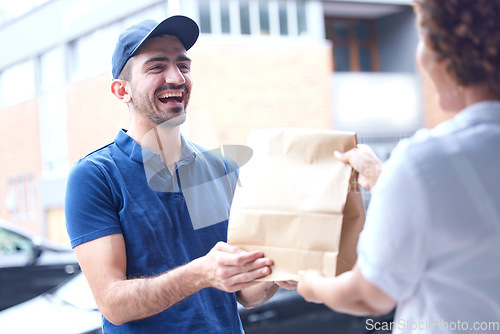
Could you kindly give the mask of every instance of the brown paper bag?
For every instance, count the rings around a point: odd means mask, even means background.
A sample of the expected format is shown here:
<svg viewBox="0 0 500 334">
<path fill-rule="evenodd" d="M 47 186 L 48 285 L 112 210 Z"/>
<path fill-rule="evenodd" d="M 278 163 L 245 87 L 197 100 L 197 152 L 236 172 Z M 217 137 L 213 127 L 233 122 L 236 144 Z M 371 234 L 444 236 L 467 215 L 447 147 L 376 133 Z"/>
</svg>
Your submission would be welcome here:
<svg viewBox="0 0 500 334">
<path fill-rule="evenodd" d="M 344 152 L 357 146 L 355 133 L 334 131 L 306 129 L 265 129 L 251 131 L 247 144 L 255 153 L 248 163 L 241 168 L 239 179 L 241 186 L 237 187 L 231 209 L 228 234 L 228 243 L 248 251 L 259 250 L 274 261 L 271 274 L 262 279 L 267 281 L 298 280 L 299 270 L 313 269 L 320 270 L 327 276 L 334 276 L 352 268 L 356 260 L 356 244 L 365 219 L 363 204 L 352 168 L 336 159 L 333 155 L 334 150 Z"/>
</svg>

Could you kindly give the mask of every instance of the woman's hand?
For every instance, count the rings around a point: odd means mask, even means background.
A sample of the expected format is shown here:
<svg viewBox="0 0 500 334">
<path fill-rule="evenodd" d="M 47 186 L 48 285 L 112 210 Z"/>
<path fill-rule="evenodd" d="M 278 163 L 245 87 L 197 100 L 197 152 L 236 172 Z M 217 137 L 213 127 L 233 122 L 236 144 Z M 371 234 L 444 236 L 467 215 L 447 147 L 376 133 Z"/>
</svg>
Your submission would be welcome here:
<svg viewBox="0 0 500 334">
<path fill-rule="evenodd" d="M 302 296 L 306 301 L 316 303 L 323 303 L 315 293 L 315 287 L 317 287 L 319 283 L 326 279 L 324 275 L 320 271 L 314 270 L 308 270 L 304 271 L 299 272 L 300 278 L 297 289 L 298 294 Z"/>
<path fill-rule="evenodd" d="M 334 156 L 338 159 L 347 164 L 349 164 L 359 173 L 358 182 L 364 189 L 371 189 L 375 185 L 380 174 L 383 168 L 383 163 L 376 155 L 372 149 L 367 145 L 359 144 L 357 148 L 352 149 L 344 153 L 336 151 L 334 152 Z"/>
<path fill-rule="evenodd" d="M 297 289 L 298 282 L 293 280 L 287 280 L 285 281 L 275 281 L 275 284 L 284 289 L 289 290 L 293 290 Z"/>
</svg>

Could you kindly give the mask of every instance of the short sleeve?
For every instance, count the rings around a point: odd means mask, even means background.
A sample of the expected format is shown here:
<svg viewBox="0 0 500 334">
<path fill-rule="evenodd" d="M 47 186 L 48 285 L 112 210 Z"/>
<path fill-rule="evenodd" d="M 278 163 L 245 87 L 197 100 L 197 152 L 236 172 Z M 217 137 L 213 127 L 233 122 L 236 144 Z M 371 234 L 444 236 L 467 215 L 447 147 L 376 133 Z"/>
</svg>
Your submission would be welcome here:
<svg viewBox="0 0 500 334">
<path fill-rule="evenodd" d="M 66 188 L 65 203 L 66 228 L 73 248 L 83 243 L 108 235 L 113 234 L 122 233 L 118 214 L 119 208 L 110 186 L 109 178 L 102 168 L 99 168 L 96 164 L 89 160 L 83 159 L 76 163 L 70 171 Z"/>
<path fill-rule="evenodd" d="M 372 191 L 371 201 L 368 209 L 366 222 L 358 243 L 358 263 L 364 277 L 383 291 L 397 301 L 402 301 L 414 293 L 424 273 L 428 259 L 427 236 L 429 232 L 429 208 L 422 178 L 419 174 L 417 165 L 409 153 L 408 147 L 400 147 L 393 154 Z"/>
</svg>

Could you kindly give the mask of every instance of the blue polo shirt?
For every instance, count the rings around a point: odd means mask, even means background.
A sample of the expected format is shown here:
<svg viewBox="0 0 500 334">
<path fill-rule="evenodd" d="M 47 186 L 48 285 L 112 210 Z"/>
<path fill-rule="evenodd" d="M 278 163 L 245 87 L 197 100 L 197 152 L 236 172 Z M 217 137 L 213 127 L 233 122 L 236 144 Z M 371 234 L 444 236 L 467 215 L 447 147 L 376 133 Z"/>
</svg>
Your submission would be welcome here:
<svg viewBox="0 0 500 334">
<path fill-rule="evenodd" d="M 112 143 L 84 157 L 73 166 L 68 179 L 65 208 L 67 228 L 72 247 L 105 236 L 118 233 L 123 235 L 126 247 L 127 265 L 127 278 L 154 276 L 185 264 L 208 253 L 218 241 L 226 241 L 229 211 L 237 179 L 237 166 L 234 162 L 228 163 L 219 155 L 209 152 L 182 138 L 182 154 L 173 174 L 166 168 L 159 155 L 143 148 L 122 130 Z M 164 311 L 152 317 L 116 326 L 103 318 L 103 331 L 109 333 L 242 333 L 235 294 L 207 287 Z"/>
</svg>

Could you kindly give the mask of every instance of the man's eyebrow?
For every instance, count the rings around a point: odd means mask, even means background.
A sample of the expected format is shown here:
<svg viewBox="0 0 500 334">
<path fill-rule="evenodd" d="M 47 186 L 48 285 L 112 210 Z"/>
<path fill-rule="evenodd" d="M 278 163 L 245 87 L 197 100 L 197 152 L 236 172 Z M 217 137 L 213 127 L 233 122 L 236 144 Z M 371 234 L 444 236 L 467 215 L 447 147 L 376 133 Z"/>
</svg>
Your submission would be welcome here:
<svg viewBox="0 0 500 334">
<path fill-rule="evenodd" d="M 150 58 L 145 61 L 143 65 L 145 65 L 156 62 L 169 62 L 170 60 L 170 58 L 166 57 L 153 57 L 155 58 Z M 176 58 L 176 61 L 186 61 L 191 62 L 191 60 L 188 56 L 184 55 L 181 55 Z"/>
<path fill-rule="evenodd" d="M 150 58 L 145 61 L 144 64 L 145 65 L 150 64 L 148 63 L 161 62 L 168 62 L 169 60 L 169 58 L 167 57 L 153 57 L 155 58 Z"/>
<path fill-rule="evenodd" d="M 176 60 L 179 61 L 186 61 L 190 62 L 192 61 L 191 58 L 190 58 L 186 55 L 182 55 L 178 56 Z"/>
</svg>

